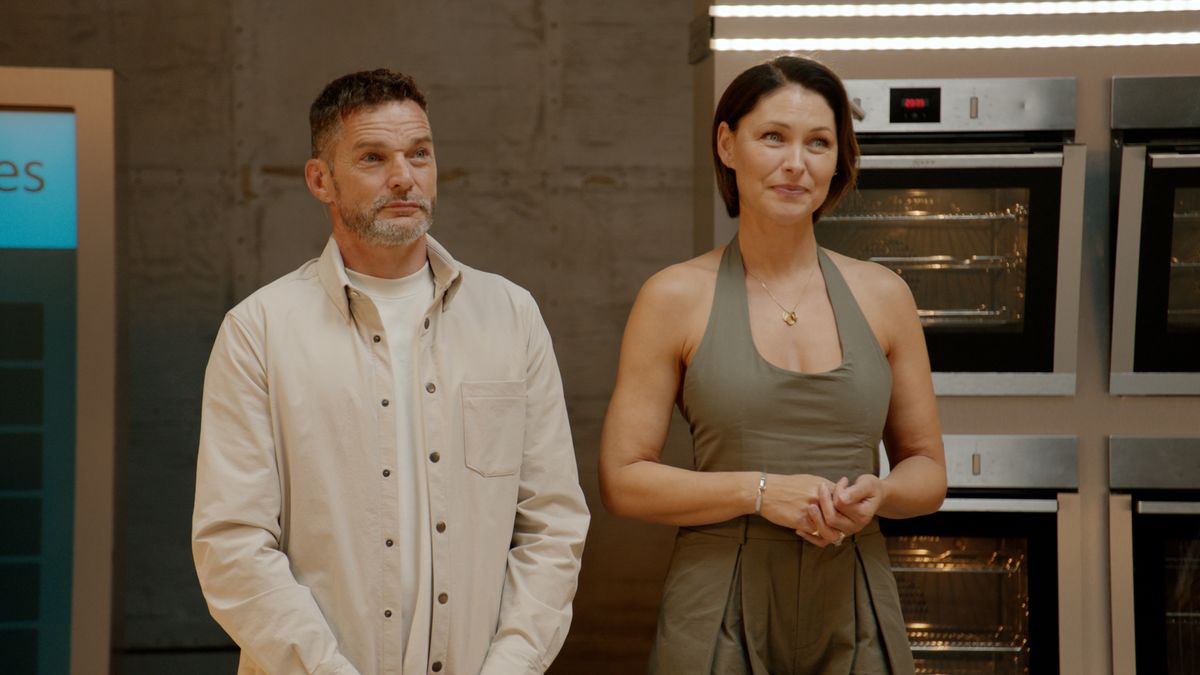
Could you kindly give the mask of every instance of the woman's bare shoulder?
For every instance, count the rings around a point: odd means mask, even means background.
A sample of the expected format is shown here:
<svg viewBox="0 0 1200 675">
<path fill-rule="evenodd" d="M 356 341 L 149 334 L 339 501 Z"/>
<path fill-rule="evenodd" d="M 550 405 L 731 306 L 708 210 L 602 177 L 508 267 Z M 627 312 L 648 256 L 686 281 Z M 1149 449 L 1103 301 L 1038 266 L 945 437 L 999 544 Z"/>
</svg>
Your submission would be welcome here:
<svg viewBox="0 0 1200 675">
<path fill-rule="evenodd" d="M 912 340 L 915 334 L 919 338 L 921 331 L 916 303 L 908 284 L 892 270 L 877 263 L 860 260 L 829 251 L 829 255 L 843 275 L 859 307 L 871 326 L 884 353 L 891 354 L 893 348 L 899 341 Z"/>
<path fill-rule="evenodd" d="M 627 330 L 627 339 L 632 338 L 633 344 L 648 345 L 658 344 L 684 364 L 690 362 L 690 357 L 704 332 L 712 302 L 722 249 L 717 249 L 683 262 L 672 265 L 656 273 L 645 282 L 634 305 Z"/>
<path fill-rule="evenodd" d="M 639 295 L 639 302 L 648 302 L 652 304 L 670 303 L 676 306 L 691 305 L 691 301 L 711 296 L 715 283 L 717 270 L 724 246 L 696 257 L 667 267 L 654 274 L 645 282 Z"/>
<path fill-rule="evenodd" d="M 901 307 L 913 305 L 912 293 L 907 283 L 891 269 L 877 263 L 857 259 L 826 249 L 826 252 L 836 265 L 860 303 L 864 301 L 874 300 L 889 304 L 900 303 Z"/>
</svg>

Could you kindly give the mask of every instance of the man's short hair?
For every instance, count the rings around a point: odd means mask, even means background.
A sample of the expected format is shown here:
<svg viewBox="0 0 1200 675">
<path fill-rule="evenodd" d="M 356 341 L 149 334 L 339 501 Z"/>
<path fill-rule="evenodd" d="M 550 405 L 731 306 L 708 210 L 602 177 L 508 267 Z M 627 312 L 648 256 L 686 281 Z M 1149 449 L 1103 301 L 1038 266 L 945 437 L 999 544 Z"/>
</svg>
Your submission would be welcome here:
<svg viewBox="0 0 1200 675">
<path fill-rule="evenodd" d="M 360 110 L 372 108 L 386 103 L 411 100 L 426 111 L 426 102 L 424 96 L 413 79 L 402 73 L 382 68 L 370 71 L 362 71 L 345 75 L 328 83 L 310 107 L 310 118 L 312 157 L 318 158 L 330 139 L 337 133 L 344 118 Z"/>
</svg>

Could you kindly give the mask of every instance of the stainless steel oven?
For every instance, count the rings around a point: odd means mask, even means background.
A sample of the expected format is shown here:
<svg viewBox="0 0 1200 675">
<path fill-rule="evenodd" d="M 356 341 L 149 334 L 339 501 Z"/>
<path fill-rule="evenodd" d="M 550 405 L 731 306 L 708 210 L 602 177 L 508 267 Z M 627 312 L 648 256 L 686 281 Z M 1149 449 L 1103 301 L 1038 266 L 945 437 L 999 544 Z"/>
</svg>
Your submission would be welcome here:
<svg viewBox="0 0 1200 675">
<path fill-rule="evenodd" d="M 1200 437 L 1186 438 L 1111 437 L 1110 442 L 1110 555 L 1114 672 L 1144 675 L 1193 675 L 1200 672 Z"/>
<path fill-rule="evenodd" d="M 1067 395 L 1074 394 L 1080 275 L 1085 147 L 1072 143 L 1075 125 L 1075 80 L 1068 78 L 960 80 L 847 80 L 846 87 L 857 109 L 855 129 L 862 151 L 858 188 L 817 224 L 817 238 L 824 247 L 888 266 L 908 282 L 916 300 L 926 335 L 938 395 Z"/>
<path fill-rule="evenodd" d="M 1112 80 L 1113 186 L 1119 186 L 1115 242 L 1110 392 L 1114 394 L 1200 394 L 1200 245 L 1200 77 L 1117 77 Z"/>
<path fill-rule="evenodd" d="M 939 512 L 919 518 L 882 521 L 918 673 L 947 675 L 1059 673 L 1060 625 L 1082 618 L 1074 615 L 1082 592 L 1077 582 L 1081 555 L 1076 438 L 1064 436 L 987 436 L 947 435 L 945 439 L 950 494 Z"/>
</svg>

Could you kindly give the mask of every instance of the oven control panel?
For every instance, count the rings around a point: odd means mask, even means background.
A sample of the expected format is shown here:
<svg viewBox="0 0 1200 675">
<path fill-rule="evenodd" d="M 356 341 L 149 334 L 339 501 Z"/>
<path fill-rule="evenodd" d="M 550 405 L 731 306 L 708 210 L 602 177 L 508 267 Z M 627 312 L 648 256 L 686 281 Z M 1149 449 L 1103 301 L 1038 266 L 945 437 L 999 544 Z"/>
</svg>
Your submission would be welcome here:
<svg viewBox="0 0 1200 675">
<path fill-rule="evenodd" d="M 1074 130 L 1076 117 L 1076 82 L 1074 78 L 981 78 L 975 79 L 919 80 L 846 80 L 845 85 L 855 111 L 855 132 L 948 132 Z"/>
</svg>

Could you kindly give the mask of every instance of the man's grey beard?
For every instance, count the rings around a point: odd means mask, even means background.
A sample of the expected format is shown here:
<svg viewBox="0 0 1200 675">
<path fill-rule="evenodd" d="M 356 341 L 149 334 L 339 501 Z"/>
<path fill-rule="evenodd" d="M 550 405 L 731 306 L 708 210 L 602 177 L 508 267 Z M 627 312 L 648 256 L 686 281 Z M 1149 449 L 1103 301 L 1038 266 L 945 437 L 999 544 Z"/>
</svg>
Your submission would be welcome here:
<svg viewBox="0 0 1200 675">
<path fill-rule="evenodd" d="M 403 246 L 413 243 L 430 230 L 433 220 L 433 205 L 431 200 L 415 195 L 408 195 L 401 198 L 405 201 L 418 204 L 424 212 L 424 217 L 407 226 L 400 223 L 401 218 L 380 218 L 379 213 L 386 204 L 396 200 L 397 196 L 380 197 L 368 208 L 360 210 L 352 210 L 339 204 L 337 208 L 342 221 L 350 231 L 358 236 L 366 243 L 382 246 Z"/>
</svg>

